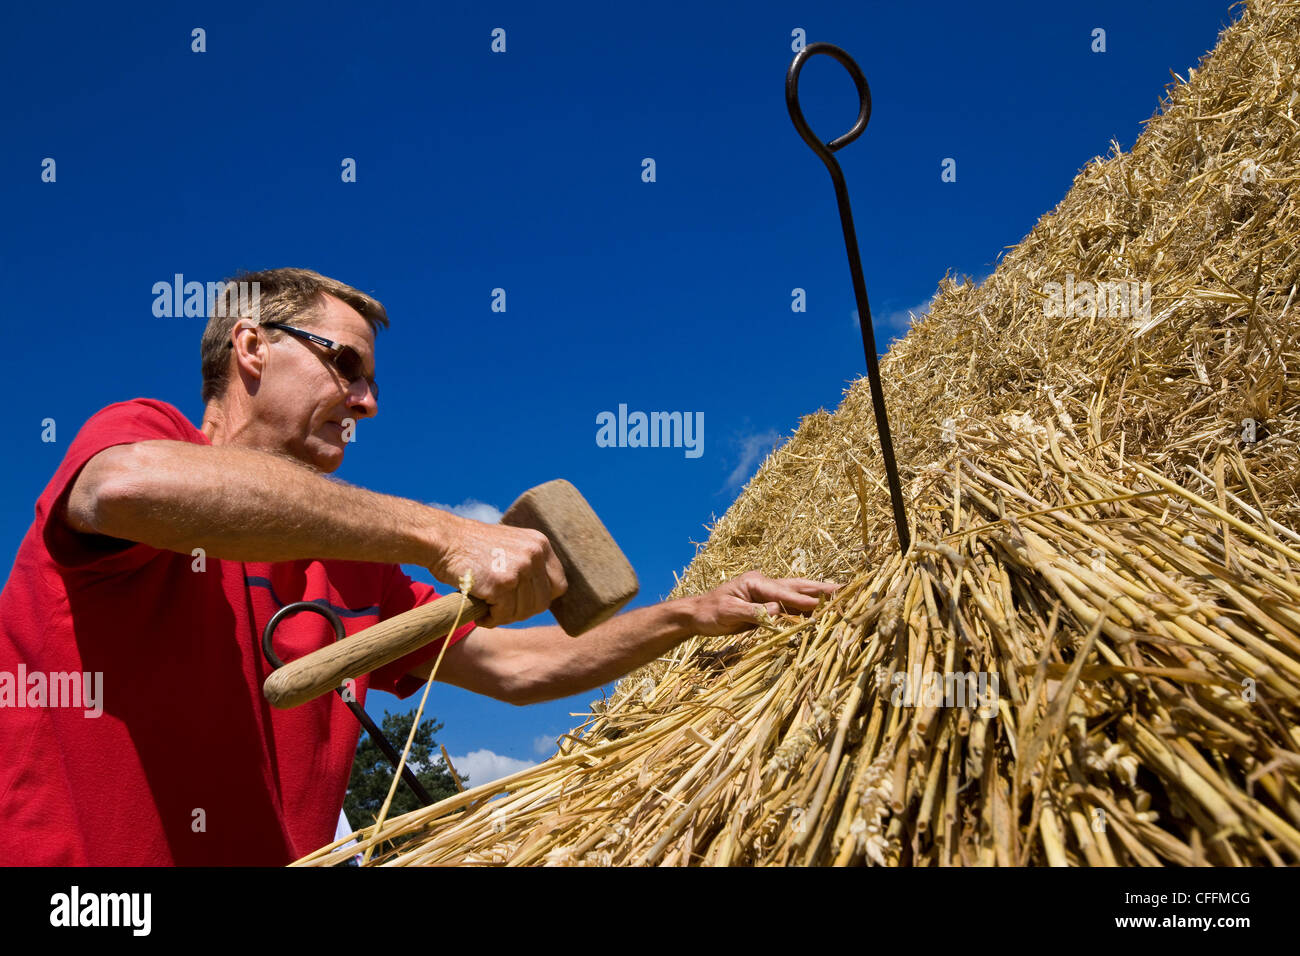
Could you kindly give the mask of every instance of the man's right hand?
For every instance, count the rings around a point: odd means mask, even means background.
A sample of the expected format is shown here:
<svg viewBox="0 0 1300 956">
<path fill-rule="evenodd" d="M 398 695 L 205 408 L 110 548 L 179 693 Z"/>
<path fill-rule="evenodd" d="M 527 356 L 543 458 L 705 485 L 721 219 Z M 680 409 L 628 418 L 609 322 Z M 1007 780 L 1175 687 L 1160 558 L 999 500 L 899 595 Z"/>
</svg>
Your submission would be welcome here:
<svg viewBox="0 0 1300 956">
<path fill-rule="evenodd" d="M 567 581 L 561 564 L 546 536 L 536 530 L 484 523 L 445 513 L 449 519 L 441 531 L 441 543 L 435 560 L 428 569 L 440 581 L 459 588 L 462 576 L 468 571 L 472 576 L 470 594 L 486 602 L 491 608 L 490 615 L 479 621 L 480 626 L 493 627 L 526 619 L 546 610 L 552 602 L 567 590 Z"/>
</svg>

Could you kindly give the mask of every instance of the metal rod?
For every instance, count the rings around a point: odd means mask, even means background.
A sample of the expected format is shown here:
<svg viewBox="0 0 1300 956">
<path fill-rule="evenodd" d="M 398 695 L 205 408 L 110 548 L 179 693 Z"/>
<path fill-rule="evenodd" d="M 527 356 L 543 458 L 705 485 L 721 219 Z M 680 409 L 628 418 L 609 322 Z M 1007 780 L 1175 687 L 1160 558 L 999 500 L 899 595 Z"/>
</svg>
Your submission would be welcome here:
<svg viewBox="0 0 1300 956">
<path fill-rule="evenodd" d="M 857 305 L 872 401 L 901 551 L 905 553 L 910 547 L 910 538 L 879 374 L 877 351 L 848 193 L 840 166 L 832 154 L 855 140 L 865 129 L 871 113 L 871 99 L 868 85 L 858 65 L 846 52 L 830 43 L 818 42 L 808 45 L 796 54 L 787 73 L 785 89 L 788 111 L 798 133 L 827 167 L 834 185 Z M 860 100 L 859 114 L 852 128 L 839 138 L 824 144 L 813 134 L 804 117 L 798 101 L 798 77 L 809 57 L 818 54 L 829 55 L 843 65 L 853 78 Z"/>
</svg>

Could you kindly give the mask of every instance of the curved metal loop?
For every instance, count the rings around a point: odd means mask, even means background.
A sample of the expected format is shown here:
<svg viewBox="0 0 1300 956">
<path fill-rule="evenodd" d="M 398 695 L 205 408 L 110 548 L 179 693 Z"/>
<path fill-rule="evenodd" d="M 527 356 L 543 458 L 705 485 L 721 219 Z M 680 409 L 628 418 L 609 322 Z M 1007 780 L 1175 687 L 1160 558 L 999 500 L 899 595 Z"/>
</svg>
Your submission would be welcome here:
<svg viewBox="0 0 1300 956">
<path fill-rule="evenodd" d="M 431 806 L 434 800 L 409 766 L 402 764 L 400 754 L 358 702 L 340 686 L 334 690 L 394 767 L 402 769 L 400 775 L 423 806 Z M 284 620 L 303 611 L 311 611 L 324 617 L 333 627 L 336 641 L 346 638 L 346 630 L 339 616 L 332 608 L 314 601 L 298 601 L 284 606 L 273 615 L 264 629 L 262 637 L 262 652 L 273 670 L 285 665 L 275 652 L 273 646 L 273 635 L 279 624 Z"/>
<path fill-rule="evenodd" d="M 867 376 L 900 548 L 904 554 L 910 549 L 911 540 L 880 379 L 876 344 L 848 191 L 841 168 L 832 153 L 855 140 L 865 129 L 871 113 L 870 91 L 862 72 L 854 60 L 842 49 L 829 43 L 817 42 L 807 46 L 796 55 L 787 71 L 786 86 L 787 106 L 796 131 L 824 163 L 834 186 L 858 312 Z M 831 56 L 844 66 L 853 78 L 859 92 L 860 108 L 858 119 L 847 133 L 823 145 L 809 128 L 798 102 L 798 76 L 809 57 L 820 53 Z"/>
<path fill-rule="evenodd" d="M 341 640 L 347 635 L 344 626 L 338 615 L 330 608 L 312 601 L 299 601 L 287 605 L 278 610 L 267 623 L 262 636 L 262 649 L 265 657 L 274 670 L 284 666 L 284 662 L 276 655 L 273 646 L 273 634 L 281 621 L 303 611 L 312 611 L 326 618 L 333 627 L 336 640 Z"/>
<path fill-rule="evenodd" d="M 862 134 L 869 120 L 872 106 L 869 87 L 859 65 L 842 49 L 828 42 L 816 42 L 808 45 L 796 55 L 788 69 L 785 86 L 787 107 L 796 130 L 808 145 L 825 161 L 831 160 L 831 154 L 852 142 Z M 860 99 L 860 110 L 856 121 L 849 131 L 836 139 L 824 144 L 813 133 L 803 115 L 798 99 L 798 81 L 801 70 L 810 57 L 818 54 L 829 55 L 846 68 L 854 81 Z"/>
</svg>

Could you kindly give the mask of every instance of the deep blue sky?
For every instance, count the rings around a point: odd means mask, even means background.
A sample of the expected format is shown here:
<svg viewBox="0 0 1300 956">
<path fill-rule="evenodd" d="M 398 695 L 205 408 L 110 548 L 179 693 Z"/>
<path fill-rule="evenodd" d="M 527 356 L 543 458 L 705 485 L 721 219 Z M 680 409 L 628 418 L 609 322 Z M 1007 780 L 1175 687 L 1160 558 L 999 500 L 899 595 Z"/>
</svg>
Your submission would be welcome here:
<svg viewBox="0 0 1300 956">
<path fill-rule="evenodd" d="M 0 19 L 2 317 L 17 359 L 7 369 L 11 411 L 9 464 L 1 473 L 0 564 L 9 567 L 37 498 L 78 427 L 102 405 L 142 395 L 169 401 L 200 422 L 198 345 L 203 319 L 154 318 L 152 286 L 177 274 L 207 282 L 243 269 L 307 266 L 376 294 L 393 320 L 377 342 L 382 414 L 362 426 L 338 476 L 376 490 L 454 505 L 474 498 L 503 509 L 528 486 L 565 476 L 586 493 L 641 575 L 640 605 L 659 599 L 769 448 L 818 407 L 833 409 L 864 364 L 831 180 L 789 122 L 782 91 L 795 27 L 847 49 L 870 81 L 875 108 L 866 134 L 841 152 L 882 350 L 948 271 L 980 278 L 1062 198 L 1080 168 L 1114 139 L 1129 149 L 1172 77 L 1198 62 L 1229 17 L 1227 0 L 1029 3 L 786 3 L 527 4 L 7 4 Z M 517 759 L 536 760 L 535 740 L 567 731 L 593 694 L 521 710 L 438 685 L 429 706 L 453 755 L 481 749 Z M 596 414 L 628 409 L 704 412 L 704 451 L 596 447 Z M 813 57 L 800 78 L 805 115 L 824 141 L 846 132 L 858 110 L 851 79 L 828 57 Z M 43 418 L 57 419 L 59 443 L 40 442 Z M 807 290 L 808 312 L 791 314 L 791 289 Z M 206 29 L 207 53 L 191 53 L 192 28 Z M 343 158 L 357 160 L 358 182 L 341 182 Z M 41 182 L 43 158 L 57 160 L 57 183 Z M 944 158 L 957 160 L 957 182 L 940 182 Z M 507 312 L 490 311 L 495 287 L 507 290 Z M 1091 52 L 1093 28 L 1106 29 L 1106 53 Z M 506 30 L 506 53 L 491 52 L 491 31 Z M 643 158 L 655 159 L 657 182 L 641 181 Z M 376 714 L 395 700 L 375 694 Z"/>
</svg>

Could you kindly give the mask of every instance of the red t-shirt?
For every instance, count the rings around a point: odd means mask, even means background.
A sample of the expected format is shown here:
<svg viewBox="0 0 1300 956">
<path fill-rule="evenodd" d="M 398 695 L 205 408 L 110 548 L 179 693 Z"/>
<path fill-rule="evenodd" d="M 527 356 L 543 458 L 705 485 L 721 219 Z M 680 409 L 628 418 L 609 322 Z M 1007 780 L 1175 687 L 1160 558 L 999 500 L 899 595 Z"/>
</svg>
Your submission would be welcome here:
<svg viewBox="0 0 1300 956">
<path fill-rule="evenodd" d="M 439 596 L 432 587 L 412 580 L 395 564 L 308 559 L 275 563 L 206 559 L 206 570 L 195 570 L 196 557 L 122 540 L 76 533 L 62 517 L 66 496 L 83 465 L 106 447 L 154 438 L 211 444 L 175 407 L 159 401 L 139 399 L 107 406 L 85 423 L 41 497 L 0 599 L 0 865 L 283 865 L 333 840 L 361 727 L 334 692 L 291 710 L 273 709 L 260 690 L 270 669 L 261 650 L 261 631 L 278 608 L 301 599 L 327 603 L 338 612 L 349 635 Z M 274 638 L 276 654 L 287 662 L 335 640 L 326 618 L 307 611 L 280 622 Z M 363 705 L 368 686 L 409 697 L 423 683 L 405 672 L 439 652 L 435 642 L 356 681 L 356 697 Z M 474 628 L 472 622 L 457 630 L 453 643 Z"/>
</svg>

